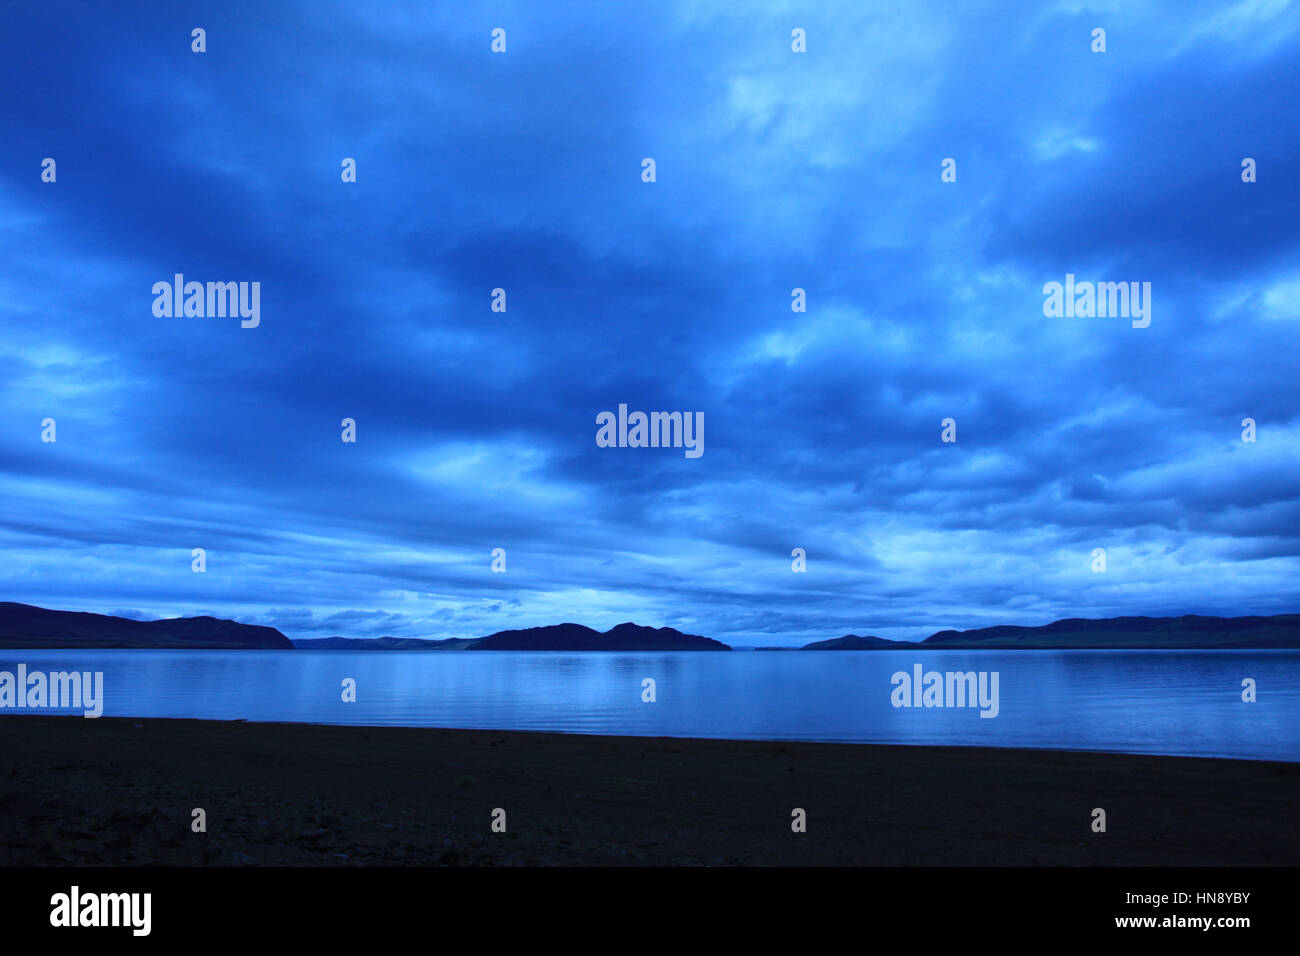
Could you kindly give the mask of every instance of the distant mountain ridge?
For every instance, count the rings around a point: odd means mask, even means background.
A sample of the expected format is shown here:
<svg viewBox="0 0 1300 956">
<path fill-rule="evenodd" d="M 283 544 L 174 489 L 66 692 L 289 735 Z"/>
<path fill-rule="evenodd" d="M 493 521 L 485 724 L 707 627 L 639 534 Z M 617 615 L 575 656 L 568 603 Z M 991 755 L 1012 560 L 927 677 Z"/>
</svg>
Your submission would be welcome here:
<svg viewBox="0 0 1300 956">
<path fill-rule="evenodd" d="M 842 637 L 814 642 L 803 646 L 798 650 L 867 650 L 904 648 L 917 645 L 912 643 L 895 641 L 873 636 L 861 636 L 849 634 Z"/>
<path fill-rule="evenodd" d="M 475 639 L 452 638 L 440 640 L 413 638 L 397 638 L 390 636 L 374 638 L 350 638 L 339 636 L 325 638 L 311 639 L 296 639 L 291 641 L 296 649 L 311 650 L 436 650 L 461 649 L 475 642 Z"/>
<path fill-rule="evenodd" d="M 1000 625 L 963 631 L 942 630 L 919 642 L 904 642 L 853 635 L 806 644 L 799 650 L 991 649 L 1300 649 L 1300 614 L 1228 618 L 1192 615 L 1165 618 L 1129 617 L 1094 619 L 1065 619 L 1041 626 Z"/>
<path fill-rule="evenodd" d="M 528 650 L 537 649 L 560 650 L 730 650 L 729 645 L 706 637 L 688 634 L 666 627 L 656 628 L 625 622 L 603 633 L 585 626 L 569 623 L 518 630 L 501 631 L 475 642 L 472 650 Z"/>
<path fill-rule="evenodd" d="M 370 639 L 329 638 L 321 639 L 302 639 L 294 642 L 295 648 L 311 650 L 557 650 L 591 651 L 730 650 L 728 645 L 702 636 L 686 634 L 671 628 L 654 628 L 625 622 L 603 633 L 579 624 L 565 623 L 556 625 L 502 631 L 480 638 L 454 638 L 443 640 L 400 639 L 389 637 Z"/>
<path fill-rule="evenodd" d="M 109 615 L 48 609 L 12 602 L 0 602 L 0 648 L 99 648 L 292 649 L 293 645 L 286 636 L 274 628 L 247 624 L 207 616 L 141 621 Z"/>
<path fill-rule="evenodd" d="M 280 649 L 333 650 L 569 650 L 620 651 L 695 650 L 731 651 L 725 643 L 666 627 L 656 628 L 626 622 L 604 632 L 571 623 L 497 632 L 486 637 L 433 640 L 387 637 L 368 639 L 337 637 L 291 641 L 277 629 L 205 616 L 144 621 L 93 613 L 54 610 L 18 603 L 0 601 L 0 648 Z"/>
<path fill-rule="evenodd" d="M 1169 649 L 1300 648 L 1300 613 L 1268 616 L 1220 617 L 1192 615 L 1164 618 L 1142 617 L 1124 617 L 1101 619 L 1062 619 L 1047 625 L 1032 627 L 1002 625 L 965 631 L 945 630 L 933 634 L 918 646 L 929 648 L 962 649 L 997 648 L 1053 649 L 1160 648 Z"/>
<path fill-rule="evenodd" d="M 573 623 L 500 631 L 485 637 L 430 640 L 391 637 L 367 638 L 334 637 L 291 641 L 277 629 L 206 616 L 143 621 L 102 614 L 56 610 L 0 601 L 0 648 L 136 648 L 360 650 L 511 650 L 624 651 L 732 650 L 726 643 L 666 627 L 655 628 L 626 622 L 603 632 Z M 775 650 L 1092 649 L 1300 649 L 1300 613 L 1266 616 L 1220 617 L 1193 615 L 1159 618 L 1134 616 L 1097 619 L 1065 619 L 1039 626 L 1000 625 L 962 631 L 944 629 L 917 643 L 851 634 L 813 642 L 798 648 L 759 647 L 755 650 Z"/>
</svg>

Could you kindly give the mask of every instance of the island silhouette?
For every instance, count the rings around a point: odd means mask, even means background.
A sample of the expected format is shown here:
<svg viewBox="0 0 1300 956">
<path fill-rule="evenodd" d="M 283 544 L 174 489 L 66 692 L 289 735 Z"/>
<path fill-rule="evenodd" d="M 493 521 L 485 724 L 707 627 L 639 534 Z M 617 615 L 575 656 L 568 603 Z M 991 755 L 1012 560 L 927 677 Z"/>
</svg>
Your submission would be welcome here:
<svg viewBox="0 0 1300 956">
<path fill-rule="evenodd" d="M 0 648 L 82 648 L 320 650 L 725 651 L 733 647 L 717 640 L 667 627 L 654 627 L 625 622 L 603 632 L 574 622 L 507 630 L 476 638 L 352 638 L 340 636 L 291 640 L 276 628 L 205 616 L 140 621 L 106 614 L 49 609 L 15 602 L 0 602 Z M 1300 613 L 1265 616 L 1220 617 L 1193 615 L 1162 617 L 1068 618 L 1040 626 L 1003 625 L 967 630 L 941 630 L 917 643 L 851 634 L 794 647 L 759 646 L 756 650 L 808 650 L 1139 649 L 1300 649 Z"/>
</svg>

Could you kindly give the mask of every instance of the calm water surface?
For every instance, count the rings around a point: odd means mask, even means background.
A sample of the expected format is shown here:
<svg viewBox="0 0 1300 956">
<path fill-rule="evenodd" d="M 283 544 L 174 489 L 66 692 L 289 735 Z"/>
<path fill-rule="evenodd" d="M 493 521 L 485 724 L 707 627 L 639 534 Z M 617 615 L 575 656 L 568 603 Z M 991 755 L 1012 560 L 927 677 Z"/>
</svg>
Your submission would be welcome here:
<svg viewBox="0 0 1300 956">
<path fill-rule="evenodd" d="M 655 653 L 489 652 L 158 651 L 0 650 L 0 669 L 104 671 L 105 715 L 560 731 L 581 733 L 915 744 L 978 745 L 1300 760 L 1300 651 L 955 651 Z M 891 675 L 920 663 L 926 670 L 999 672 L 999 716 L 981 719 L 977 708 L 896 708 L 891 705 Z M 1257 703 L 1241 702 L 1243 677 L 1257 681 Z M 357 681 L 357 703 L 341 701 L 343 678 Z M 657 702 L 642 703 L 642 679 L 656 680 Z M 18 719 L 18 711 L 4 710 L 0 719 Z"/>
</svg>

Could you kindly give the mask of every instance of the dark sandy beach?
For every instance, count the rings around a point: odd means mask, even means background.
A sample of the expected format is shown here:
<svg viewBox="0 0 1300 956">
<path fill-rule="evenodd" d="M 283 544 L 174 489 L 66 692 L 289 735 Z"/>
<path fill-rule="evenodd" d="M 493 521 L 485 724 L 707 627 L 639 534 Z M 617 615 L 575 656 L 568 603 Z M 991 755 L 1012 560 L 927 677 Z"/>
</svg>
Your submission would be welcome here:
<svg viewBox="0 0 1300 956">
<path fill-rule="evenodd" d="M 1300 764 L 1014 750 L 584 736 L 559 734 L 174 720 L 24 716 L 0 718 L 0 865 L 1300 865 Z M 1090 831 L 1092 808 L 1107 810 L 1107 833 Z M 791 810 L 807 810 L 807 833 L 791 833 Z M 207 833 L 191 833 L 191 810 L 206 809 Z M 491 832 L 492 811 L 506 809 L 507 833 Z"/>
</svg>

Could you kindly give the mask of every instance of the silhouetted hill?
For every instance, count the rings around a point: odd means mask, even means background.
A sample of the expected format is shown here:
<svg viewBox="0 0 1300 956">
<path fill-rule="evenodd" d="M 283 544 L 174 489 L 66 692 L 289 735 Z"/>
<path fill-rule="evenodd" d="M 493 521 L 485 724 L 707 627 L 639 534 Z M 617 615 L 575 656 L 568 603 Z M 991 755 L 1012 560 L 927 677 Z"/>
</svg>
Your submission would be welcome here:
<svg viewBox="0 0 1300 956">
<path fill-rule="evenodd" d="M 1300 648 L 1300 613 L 1283 615 L 1227 618 L 1191 615 L 1164 618 L 1126 617 L 1103 619 L 1064 619 L 1039 627 L 999 626 L 963 631 L 948 630 L 935 633 L 918 646 L 925 648 L 964 649 L 994 648 L 1055 649 L 1109 648 L 1192 649 L 1241 648 Z"/>
<path fill-rule="evenodd" d="M 294 648 L 309 650 L 436 650 L 464 649 L 477 639 L 451 638 L 441 640 L 410 638 L 398 638 L 387 636 L 376 638 L 351 638 L 337 636 L 328 638 L 310 639 L 293 639 Z"/>
<path fill-rule="evenodd" d="M 290 641 L 277 629 L 204 616 L 143 622 L 109 615 L 53 610 L 18 603 L 0 602 L 0 648 L 159 648 L 373 650 L 547 650 L 606 651 L 732 650 L 722 642 L 666 627 L 657 628 L 624 623 L 604 632 L 572 623 L 497 632 L 486 637 L 433 640 L 387 637 L 368 639 L 336 637 Z M 851 635 L 809 643 L 798 650 L 989 649 L 1232 649 L 1300 648 L 1300 614 L 1227 618 L 1191 615 L 1164 618 L 1126 617 L 1103 619 L 1067 619 L 1036 627 L 1002 625 L 965 631 L 941 630 L 920 643 L 893 641 L 873 636 Z M 755 650 L 792 650 L 797 648 L 760 647 Z"/>
<path fill-rule="evenodd" d="M 578 624 L 567 623 L 556 625 L 498 632 L 473 642 L 469 650 L 623 650 L 630 651 L 653 650 L 730 650 L 729 645 L 704 637 L 686 634 L 671 628 L 656 628 L 623 623 L 603 633 Z"/>
<path fill-rule="evenodd" d="M 873 636 L 846 635 L 842 637 L 815 642 L 802 646 L 799 650 L 865 650 L 888 649 L 903 649 L 919 646 L 915 643 L 894 641 Z"/>
<path fill-rule="evenodd" d="M 292 643 L 277 629 L 210 617 L 178 618 L 144 622 L 108 615 L 47 609 L 18 603 L 0 602 L 0 648 L 199 648 L 212 649 L 292 649 Z"/>
<path fill-rule="evenodd" d="M 294 646 L 300 649 L 315 650 L 636 650 L 729 650 L 729 646 L 707 638 L 682 633 L 671 628 L 654 628 L 625 623 L 603 633 L 577 624 L 568 623 L 525 629 L 501 631 L 482 638 L 453 638 L 438 640 L 388 638 L 358 639 L 339 637 L 294 640 Z"/>
</svg>

